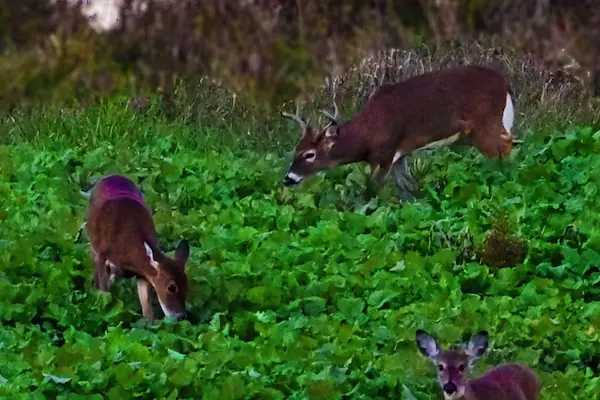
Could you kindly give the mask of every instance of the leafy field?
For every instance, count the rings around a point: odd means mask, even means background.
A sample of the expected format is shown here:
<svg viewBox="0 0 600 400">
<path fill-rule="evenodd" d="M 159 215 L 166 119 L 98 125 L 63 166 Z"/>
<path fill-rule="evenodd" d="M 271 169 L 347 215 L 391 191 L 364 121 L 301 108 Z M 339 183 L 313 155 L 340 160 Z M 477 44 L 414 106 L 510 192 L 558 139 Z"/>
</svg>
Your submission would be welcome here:
<svg viewBox="0 0 600 400">
<path fill-rule="evenodd" d="M 415 202 L 400 204 L 384 189 L 375 210 L 364 208 L 360 196 L 364 178 L 363 168 L 349 167 L 330 171 L 293 190 L 280 185 L 291 147 L 266 153 L 255 146 L 244 148 L 244 137 L 229 140 L 200 126 L 196 129 L 125 113 L 118 119 L 101 113 L 22 121 L 18 128 L 31 135 L 0 146 L 0 398 L 116 399 L 136 398 L 200 399 L 442 399 L 431 364 L 415 348 L 414 331 L 425 328 L 447 344 L 467 338 L 475 329 L 489 330 L 492 350 L 475 364 L 475 375 L 502 361 L 522 361 L 536 370 L 544 382 L 543 399 L 598 399 L 600 391 L 600 131 L 587 126 L 573 126 L 564 131 L 526 132 L 524 144 L 503 164 L 483 159 L 474 149 L 442 150 L 425 157 L 430 171 L 422 181 L 423 192 Z M 85 236 L 78 236 L 87 205 L 79 190 L 86 190 L 93 178 L 113 172 L 123 173 L 139 182 L 154 212 L 162 247 L 171 252 L 182 236 L 190 240 L 191 307 L 196 320 L 177 323 L 162 320 L 151 326 L 143 322 L 133 280 L 119 282 L 113 295 L 102 294 L 91 287 L 92 266 Z M 513 267 L 499 268 L 479 261 L 486 235 L 504 220 L 511 237 L 526 244 L 526 259 Z M 16 127 L 4 122 L 2 131 L 16 133 Z"/>
</svg>

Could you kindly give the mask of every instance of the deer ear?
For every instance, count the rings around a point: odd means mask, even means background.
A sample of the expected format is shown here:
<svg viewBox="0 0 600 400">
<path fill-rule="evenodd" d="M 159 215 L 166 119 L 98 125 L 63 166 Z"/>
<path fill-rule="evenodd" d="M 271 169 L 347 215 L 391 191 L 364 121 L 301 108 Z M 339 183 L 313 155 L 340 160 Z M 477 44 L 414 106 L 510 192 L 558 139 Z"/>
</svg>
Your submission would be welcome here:
<svg viewBox="0 0 600 400">
<path fill-rule="evenodd" d="M 434 357 L 438 355 L 440 351 L 440 349 L 435 339 L 428 334 L 428 333 L 423 330 L 416 330 L 416 340 L 417 346 L 420 352 L 427 357 L 430 358 Z"/>
<path fill-rule="evenodd" d="M 487 331 L 481 331 L 471 337 L 467 346 L 466 353 L 471 359 L 475 359 L 479 357 L 484 354 L 488 347 L 489 340 L 489 336 Z"/>
<path fill-rule="evenodd" d="M 335 138 L 339 137 L 339 127 L 335 124 L 333 124 L 326 128 L 325 133 L 325 137 L 330 138 Z"/>
<path fill-rule="evenodd" d="M 159 268 L 159 263 L 155 260 L 153 251 L 149 244 L 145 242 L 144 241 L 144 245 L 146 253 L 150 261 L 150 265 L 155 269 L 158 270 Z"/>
<path fill-rule="evenodd" d="M 176 258 L 184 263 L 186 263 L 189 258 L 190 250 L 189 244 L 187 240 L 183 239 L 179 244 L 175 252 L 175 254 Z"/>
</svg>

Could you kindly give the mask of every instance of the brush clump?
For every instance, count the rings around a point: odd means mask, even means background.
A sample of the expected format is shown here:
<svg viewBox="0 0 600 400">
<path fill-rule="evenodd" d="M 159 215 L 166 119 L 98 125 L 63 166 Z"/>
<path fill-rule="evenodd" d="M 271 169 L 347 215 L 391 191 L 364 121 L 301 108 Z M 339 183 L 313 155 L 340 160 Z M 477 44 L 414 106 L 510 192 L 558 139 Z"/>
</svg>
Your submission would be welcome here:
<svg viewBox="0 0 600 400">
<path fill-rule="evenodd" d="M 518 264 L 523 262 L 527 253 L 527 246 L 524 241 L 512 233 L 506 216 L 501 216 L 495 220 L 491 230 L 488 233 L 482 244 L 477 251 L 478 255 L 484 263 L 491 267 L 500 268 L 514 267 Z"/>
</svg>

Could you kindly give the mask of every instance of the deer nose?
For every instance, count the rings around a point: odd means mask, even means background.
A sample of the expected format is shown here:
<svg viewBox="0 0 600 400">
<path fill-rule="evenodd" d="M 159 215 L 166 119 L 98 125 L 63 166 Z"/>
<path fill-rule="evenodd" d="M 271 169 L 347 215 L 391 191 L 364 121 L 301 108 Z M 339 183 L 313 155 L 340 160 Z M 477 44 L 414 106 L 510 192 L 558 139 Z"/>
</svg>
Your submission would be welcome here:
<svg viewBox="0 0 600 400">
<path fill-rule="evenodd" d="M 447 382 L 443 387 L 444 392 L 445 392 L 450 395 L 456 392 L 457 391 L 457 387 L 454 383 L 450 382 Z"/>
<path fill-rule="evenodd" d="M 282 183 L 286 186 L 295 185 L 299 183 L 303 178 L 302 176 L 297 174 L 293 172 L 288 172 L 285 177 Z"/>
</svg>

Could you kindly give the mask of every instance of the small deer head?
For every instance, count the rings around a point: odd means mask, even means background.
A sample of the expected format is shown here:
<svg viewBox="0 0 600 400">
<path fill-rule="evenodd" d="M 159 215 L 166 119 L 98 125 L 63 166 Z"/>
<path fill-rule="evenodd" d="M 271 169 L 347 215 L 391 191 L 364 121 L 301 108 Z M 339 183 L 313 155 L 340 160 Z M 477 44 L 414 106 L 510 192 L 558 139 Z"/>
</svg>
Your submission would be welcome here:
<svg viewBox="0 0 600 400">
<path fill-rule="evenodd" d="M 323 128 L 317 131 L 312 130 L 308 122 L 299 116 L 299 105 L 296 110 L 296 114 L 292 114 L 281 112 L 282 116 L 286 117 L 295 121 L 300 125 L 302 133 L 301 138 L 296 147 L 294 157 L 290 167 L 283 181 L 284 186 L 296 185 L 307 178 L 322 170 L 329 168 L 335 164 L 331 158 L 330 153 L 332 148 L 339 136 L 339 130 L 337 120 L 339 116 L 339 110 L 334 99 L 334 105 L 335 111 L 334 115 L 322 110 L 322 113 L 331 121 Z"/>
<path fill-rule="evenodd" d="M 443 390 L 445 399 L 449 400 L 454 399 L 460 399 L 465 393 L 466 372 L 471 368 L 473 362 L 477 359 L 487 350 L 488 344 L 488 333 L 485 331 L 481 331 L 472 336 L 467 345 L 443 351 L 434 338 L 426 332 L 422 330 L 416 330 L 416 340 L 417 346 L 421 353 L 430 359 L 435 365 L 437 369 L 438 381 Z"/>
<path fill-rule="evenodd" d="M 170 258 L 154 251 L 148 243 L 144 243 L 145 250 L 155 273 L 146 277 L 156 292 L 161 308 L 166 316 L 173 317 L 179 319 L 183 317 L 186 313 L 186 299 L 188 288 L 188 281 L 185 271 L 185 265 L 189 258 L 190 251 L 188 241 L 182 240 L 176 249 L 174 258 Z"/>
</svg>

